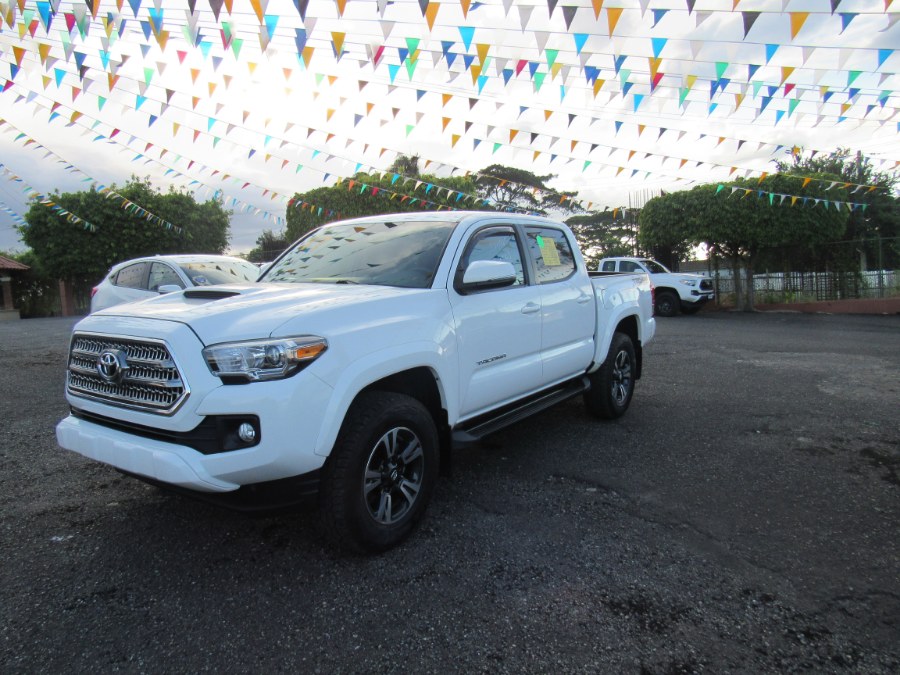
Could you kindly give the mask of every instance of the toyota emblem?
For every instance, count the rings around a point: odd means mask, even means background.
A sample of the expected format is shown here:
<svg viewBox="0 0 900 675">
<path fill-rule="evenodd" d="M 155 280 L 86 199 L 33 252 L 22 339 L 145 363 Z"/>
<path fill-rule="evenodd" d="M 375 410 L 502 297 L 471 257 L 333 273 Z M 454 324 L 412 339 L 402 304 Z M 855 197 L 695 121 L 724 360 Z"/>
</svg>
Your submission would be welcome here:
<svg viewBox="0 0 900 675">
<path fill-rule="evenodd" d="M 116 384 L 121 383 L 129 367 L 127 362 L 125 353 L 117 349 L 107 349 L 100 353 L 97 363 L 97 370 L 99 374 L 105 381 Z"/>
</svg>

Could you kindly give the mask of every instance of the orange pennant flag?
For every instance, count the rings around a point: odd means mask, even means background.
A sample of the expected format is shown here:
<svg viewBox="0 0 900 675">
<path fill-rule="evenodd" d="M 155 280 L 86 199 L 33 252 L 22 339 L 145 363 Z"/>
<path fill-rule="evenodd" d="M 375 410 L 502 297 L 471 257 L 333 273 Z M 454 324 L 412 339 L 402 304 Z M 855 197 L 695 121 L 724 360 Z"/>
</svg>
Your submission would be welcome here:
<svg viewBox="0 0 900 675">
<path fill-rule="evenodd" d="M 603 6 L 604 0 L 592 0 L 592 4 L 595 16 L 595 19 L 599 20 L 599 15 L 601 11 Z"/>
<path fill-rule="evenodd" d="M 468 12 L 471 4 L 471 0 L 460 0 L 460 3 L 461 7 L 464 17 L 467 17 Z"/>
<path fill-rule="evenodd" d="M 442 131 L 445 131 L 447 127 L 451 120 L 451 118 L 447 117 L 442 117 Z"/>
<path fill-rule="evenodd" d="M 796 37 L 810 14 L 809 12 L 790 12 L 791 32 L 792 39 L 796 38 Z"/>
<path fill-rule="evenodd" d="M 451 137 L 451 147 L 455 147 L 455 146 L 460 139 L 461 138 L 460 134 L 452 134 Z"/>
<path fill-rule="evenodd" d="M 476 45 L 476 49 L 479 60 L 482 65 L 485 63 L 490 46 L 489 44 L 479 43 Z"/>
<path fill-rule="evenodd" d="M 511 129 L 509 135 L 509 142 L 512 143 L 514 139 L 515 139 L 519 132 L 518 130 Z"/>
<path fill-rule="evenodd" d="M 250 0 L 250 3 L 257 17 L 260 24 L 264 23 L 263 22 L 263 18 L 264 12 L 261 6 L 260 0 Z"/>
<path fill-rule="evenodd" d="M 326 121 L 330 121 L 330 120 L 336 110 L 328 108 L 326 112 Z"/>
<path fill-rule="evenodd" d="M 200 69 L 191 68 L 190 70 L 192 82 L 195 84 L 200 73 Z"/>
<path fill-rule="evenodd" d="M 346 34 L 347 33 L 342 32 L 338 32 L 332 31 L 332 37 L 335 51 L 338 56 L 342 55 L 343 49 L 343 44 Z"/>
<path fill-rule="evenodd" d="M 544 113 L 545 121 L 549 120 L 549 119 L 553 113 L 553 111 L 551 110 L 544 110 Z"/>
<path fill-rule="evenodd" d="M 440 3 L 434 2 L 429 2 L 427 8 L 426 6 L 425 15 L 426 20 L 430 32 L 433 28 L 440 5 Z"/>
<path fill-rule="evenodd" d="M 453 98 L 452 94 L 442 94 L 442 107 L 446 106 L 447 103 Z"/>
<path fill-rule="evenodd" d="M 342 17 L 344 12 L 347 0 L 336 0 L 338 11 L 339 16 Z"/>
<path fill-rule="evenodd" d="M 781 83 L 783 85 L 787 79 L 793 72 L 795 69 L 795 67 L 784 66 L 780 68 L 782 76 Z"/>
<path fill-rule="evenodd" d="M 593 94 L 595 98 L 605 83 L 605 80 L 598 79 L 594 81 L 593 90 Z"/>
<path fill-rule="evenodd" d="M 574 140 L 570 141 L 570 152 L 574 151 L 576 146 L 577 146 L 578 142 L 577 140 Z"/>
<path fill-rule="evenodd" d="M 611 38 L 623 11 L 623 8 L 607 8 L 607 17 L 609 32 L 609 37 Z"/>
<path fill-rule="evenodd" d="M 41 60 L 42 65 L 45 64 L 50 52 L 51 44 L 39 43 L 38 48 Z"/>
</svg>

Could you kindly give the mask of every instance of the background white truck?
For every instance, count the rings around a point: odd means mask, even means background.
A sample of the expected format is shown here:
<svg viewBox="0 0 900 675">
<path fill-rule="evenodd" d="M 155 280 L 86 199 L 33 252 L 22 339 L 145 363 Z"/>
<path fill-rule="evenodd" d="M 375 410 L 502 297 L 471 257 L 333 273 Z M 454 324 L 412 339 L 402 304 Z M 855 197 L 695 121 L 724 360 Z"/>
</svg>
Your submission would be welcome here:
<svg viewBox="0 0 900 675">
<path fill-rule="evenodd" d="M 70 348 L 66 392 L 72 413 L 56 426 L 59 445 L 152 482 L 197 494 L 225 497 L 234 506 L 252 507 L 261 494 L 294 500 L 317 494 L 326 532 L 341 545 L 364 551 L 385 550 L 403 539 L 421 517 L 454 442 L 471 442 L 574 395 L 582 394 L 591 414 L 613 419 L 626 412 L 642 368 L 643 348 L 654 335 L 651 286 L 646 274 L 607 275 L 588 272 L 571 231 L 564 225 L 543 218 L 484 212 L 446 212 L 381 216 L 329 224 L 308 234 L 280 257 L 257 283 L 192 289 L 97 312 L 75 325 Z"/>
<path fill-rule="evenodd" d="M 598 265 L 598 270 L 608 272 L 641 272 L 650 274 L 655 293 L 655 311 L 657 315 L 667 317 L 675 316 L 681 311 L 690 314 L 697 312 L 704 304 L 714 298 L 714 291 L 711 279 L 696 274 L 680 273 L 672 273 L 662 264 L 652 259 L 632 257 L 612 257 L 602 259 Z"/>
</svg>

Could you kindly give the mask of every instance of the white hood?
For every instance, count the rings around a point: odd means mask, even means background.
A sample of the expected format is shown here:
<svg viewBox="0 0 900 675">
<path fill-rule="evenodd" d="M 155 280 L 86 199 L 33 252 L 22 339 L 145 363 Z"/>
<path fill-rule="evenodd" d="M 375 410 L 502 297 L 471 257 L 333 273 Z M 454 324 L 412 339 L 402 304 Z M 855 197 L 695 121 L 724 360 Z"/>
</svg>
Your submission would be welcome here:
<svg viewBox="0 0 900 675">
<path fill-rule="evenodd" d="M 432 291 L 378 286 L 361 286 L 313 283 L 293 284 L 277 284 L 258 283 L 242 285 L 238 284 L 190 289 L 139 302 L 119 305 L 94 313 L 97 318 L 118 316 L 161 320 L 181 323 L 190 327 L 205 345 L 227 341 L 281 336 L 297 332 L 297 327 L 307 325 L 311 333 L 321 323 L 324 314 L 354 314 L 354 306 L 366 305 L 358 311 L 368 317 L 376 313 L 381 301 L 394 302 L 399 298 L 412 298 Z"/>
</svg>

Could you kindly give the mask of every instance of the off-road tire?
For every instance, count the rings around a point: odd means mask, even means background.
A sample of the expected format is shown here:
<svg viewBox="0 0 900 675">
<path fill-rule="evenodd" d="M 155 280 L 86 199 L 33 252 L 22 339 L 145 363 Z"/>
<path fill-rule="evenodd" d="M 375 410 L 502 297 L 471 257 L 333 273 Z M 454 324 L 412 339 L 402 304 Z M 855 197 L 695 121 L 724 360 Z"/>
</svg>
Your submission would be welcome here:
<svg viewBox="0 0 900 675">
<path fill-rule="evenodd" d="M 631 402 L 635 385 L 636 363 L 635 350 L 631 339 L 626 333 L 616 332 L 612 339 L 607 357 L 599 369 L 590 375 L 591 387 L 584 395 L 585 404 L 589 412 L 596 417 L 609 420 L 618 418 L 625 414 Z"/>
<path fill-rule="evenodd" d="M 381 552 L 396 546 L 410 534 L 424 514 L 437 478 L 439 461 L 439 439 L 433 418 L 423 404 L 409 396 L 390 392 L 373 391 L 360 394 L 349 409 L 333 449 L 323 468 L 318 501 L 326 537 L 342 549 L 363 553 Z"/>
</svg>

